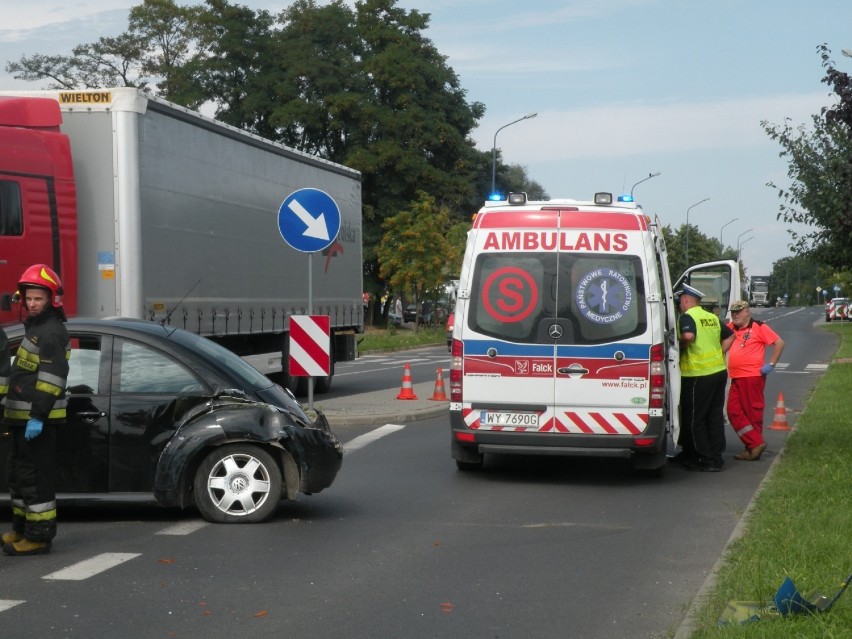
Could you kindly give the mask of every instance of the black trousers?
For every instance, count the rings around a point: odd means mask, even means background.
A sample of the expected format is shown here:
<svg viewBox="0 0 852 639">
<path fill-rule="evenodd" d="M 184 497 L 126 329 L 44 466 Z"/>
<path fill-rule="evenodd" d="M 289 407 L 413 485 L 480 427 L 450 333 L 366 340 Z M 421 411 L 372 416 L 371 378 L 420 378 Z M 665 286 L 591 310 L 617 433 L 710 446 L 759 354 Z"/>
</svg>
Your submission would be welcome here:
<svg viewBox="0 0 852 639">
<path fill-rule="evenodd" d="M 703 464 L 721 464 L 726 445 L 723 414 L 725 401 L 725 392 L 727 380 L 727 370 L 705 376 L 681 378 L 680 415 L 681 419 L 679 443 L 688 457 Z"/>
<path fill-rule="evenodd" d="M 11 444 L 8 458 L 7 475 L 13 514 L 13 529 L 31 541 L 49 541 L 56 536 L 56 510 L 55 489 L 56 465 L 56 425 L 45 424 L 41 434 L 29 441 L 24 438 L 25 427 L 16 425 L 9 428 L 11 435 Z"/>
</svg>

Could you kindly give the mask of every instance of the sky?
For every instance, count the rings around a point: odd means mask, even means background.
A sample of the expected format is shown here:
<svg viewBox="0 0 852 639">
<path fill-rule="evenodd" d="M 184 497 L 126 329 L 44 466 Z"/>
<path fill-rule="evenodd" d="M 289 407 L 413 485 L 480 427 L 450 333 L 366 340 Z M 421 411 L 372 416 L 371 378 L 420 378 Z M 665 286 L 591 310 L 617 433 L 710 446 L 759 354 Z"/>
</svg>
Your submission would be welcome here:
<svg viewBox="0 0 852 639">
<path fill-rule="evenodd" d="M 644 210 L 675 230 L 687 221 L 708 237 L 722 238 L 723 245 L 740 249 L 747 275 L 769 274 L 774 261 L 791 255 L 789 225 L 777 219 L 780 199 L 768 183 L 788 185 L 787 164 L 779 155 L 782 148 L 765 134 L 760 121 L 810 125 L 812 116 L 834 101 L 829 87 L 821 82 L 824 73 L 816 46 L 827 43 L 838 69 L 852 73 L 852 58 L 841 56 L 841 48 L 852 48 L 852 2 L 845 0 L 550 0 L 398 0 L 398 6 L 431 14 L 425 33 L 457 74 L 470 102 L 483 102 L 487 111 L 472 134 L 479 149 L 491 152 L 495 142 L 506 164 L 519 164 L 553 197 L 591 199 L 595 192 L 632 193 Z M 129 7 L 141 3 L 123 0 L 0 0 L 0 67 L 22 55 L 70 53 L 72 46 L 125 31 Z M 235 4 L 276 12 L 290 3 L 283 0 L 231 0 Z M 17 81 L 0 68 L 0 89 L 39 89 L 42 85 Z M 497 130 L 531 112 L 536 116 Z M 636 184 L 656 171 L 661 175 Z"/>
</svg>

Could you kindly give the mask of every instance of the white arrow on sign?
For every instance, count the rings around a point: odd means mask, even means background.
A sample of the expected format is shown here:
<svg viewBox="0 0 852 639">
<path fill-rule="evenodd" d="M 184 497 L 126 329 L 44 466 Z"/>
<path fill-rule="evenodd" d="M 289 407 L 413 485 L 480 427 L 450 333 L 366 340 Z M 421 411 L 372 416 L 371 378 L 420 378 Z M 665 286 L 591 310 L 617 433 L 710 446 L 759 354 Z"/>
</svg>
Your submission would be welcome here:
<svg viewBox="0 0 852 639">
<path fill-rule="evenodd" d="M 317 218 L 313 218 L 309 212 L 295 199 L 288 204 L 288 208 L 306 225 L 305 236 L 327 241 L 330 240 L 324 214 L 321 212 Z"/>
</svg>

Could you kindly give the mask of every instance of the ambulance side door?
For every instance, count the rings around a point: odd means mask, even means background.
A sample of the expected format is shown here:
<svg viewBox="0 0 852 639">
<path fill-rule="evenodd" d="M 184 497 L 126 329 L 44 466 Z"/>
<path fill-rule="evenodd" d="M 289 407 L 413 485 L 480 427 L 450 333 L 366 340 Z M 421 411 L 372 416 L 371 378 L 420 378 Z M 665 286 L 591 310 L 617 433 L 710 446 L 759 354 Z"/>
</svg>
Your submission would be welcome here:
<svg viewBox="0 0 852 639">
<path fill-rule="evenodd" d="M 666 298 L 672 300 L 668 306 L 676 311 L 673 300 L 673 293 L 686 283 L 704 293 L 701 305 L 708 311 L 717 313 L 724 323 L 730 320 L 730 305 L 740 297 L 741 287 L 738 264 L 730 259 L 696 264 L 682 273 L 672 288 L 666 290 Z M 668 333 L 671 340 L 669 353 L 670 357 L 669 366 L 671 401 L 677 408 L 673 413 L 672 431 L 674 443 L 677 443 L 679 431 L 679 408 L 680 386 L 679 347 L 676 324 Z"/>
<path fill-rule="evenodd" d="M 672 291 L 676 291 L 685 283 L 701 291 L 704 295 L 701 301 L 701 306 L 707 310 L 718 314 L 721 319 L 726 322 L 730 320 L 730 305 L 741 297 L 741 284 L 737 262 L 730 260 L 720 260 L 697 264 L 688 268 L 677 280 Z"/>
<path fill-rule="evenodd" d="M 656 251 L 661 288 L 660 293 L 664 323 L 665 356 L 666 360 L 668 387 L 667 391 L 666 406 L 668 420 L 667 424 L 672 437 L 672 443 L 676 445 L 679 435 L 680 425 L 679 406 L 681 382 L 679 360 L 679 341 L 677 333 L 677 307 L 674 299 L 670 273 L 667 258 L 667 251 L 662 234 L 655 234 Z M 658 219 L 655 227 L 663 228 Z"/>
</svg>

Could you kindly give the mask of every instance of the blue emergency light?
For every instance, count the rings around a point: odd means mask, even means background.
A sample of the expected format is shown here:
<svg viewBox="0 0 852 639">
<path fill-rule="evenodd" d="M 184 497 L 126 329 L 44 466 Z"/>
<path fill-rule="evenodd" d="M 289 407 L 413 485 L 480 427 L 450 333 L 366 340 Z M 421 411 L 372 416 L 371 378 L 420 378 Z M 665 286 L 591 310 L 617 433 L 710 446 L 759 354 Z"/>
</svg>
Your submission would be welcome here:
<svg viewBox="0 0 852 639">
<path fill-rule="evenodd" d="M 634 202 L 632 195 L 628 194 L 623 194 L 618 196 L 617 200 L 620 202 Z"/>
</svg>

